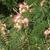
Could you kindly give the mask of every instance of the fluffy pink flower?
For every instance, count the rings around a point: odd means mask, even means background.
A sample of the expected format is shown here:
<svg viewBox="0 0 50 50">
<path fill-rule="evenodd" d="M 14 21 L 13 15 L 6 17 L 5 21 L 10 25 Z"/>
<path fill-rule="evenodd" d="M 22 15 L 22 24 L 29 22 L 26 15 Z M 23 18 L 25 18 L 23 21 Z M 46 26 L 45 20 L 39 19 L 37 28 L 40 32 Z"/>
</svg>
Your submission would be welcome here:
<svg viewBox="0 0 50 50">
<path fill-rule="evenodd" d="M 19 12 L 21 13 L 26 12 L 27 9 L 28 11 L 29 7 L 25 2 L 21 3 L 18 4 L 19 8 Z"/>
<path fill-rule="evenodd" d="M 21 13 L 25 13 L 23 12 L 29 11 L 31 14 L 32 10 L 30 7 L 32 7 L 33 4 L 29 5 L 31 6 L 27 5 L 27 3 L 23 2 L 24 3 L 19 3 L 18 5 L 20 14 Z"/>
<path fill-rule="evenodd" d="M 18 13 L 13 17 L 13 21 L 16 23 L 21 16 L 21 15 L 22 14 Z"/>
<path fill-rule="evenodd" d="M 50 28 L 46 29 L 48 30 L 45 30 L 44 34 L 46 39 L 50 33 Z"/>
<path fill-rule="evenodd" d="M 23 9 L 27 8 L 27 4 L 24 2 L 22 3 L 20 3 L 18 4 L 19 8 Z"/>
<path fill-rule="evenodd" d="M 26 6 L 24 4 L 20 3 L 19 6 L 19 8 L 24 8 Z"/>
<path fill-rule="evenodd" d="M 22 24 L 25 26 L 23 27 L 27 27 L 29 23 L 29 22 L 28 18 L 24 18 L 22 21 Z"/>
</svg>

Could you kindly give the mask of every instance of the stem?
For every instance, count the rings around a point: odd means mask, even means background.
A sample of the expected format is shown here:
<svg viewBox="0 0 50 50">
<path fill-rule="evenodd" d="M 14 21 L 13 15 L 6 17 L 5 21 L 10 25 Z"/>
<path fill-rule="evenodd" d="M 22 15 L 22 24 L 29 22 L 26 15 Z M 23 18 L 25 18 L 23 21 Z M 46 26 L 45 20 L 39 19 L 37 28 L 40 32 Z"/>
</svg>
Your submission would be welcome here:
<svg viewBox="0 0 50 50">
<path fill-rule="evenodd" d="M 17 12 L 13 7 L 13 11 L 17 13 Z"/>
</svg>

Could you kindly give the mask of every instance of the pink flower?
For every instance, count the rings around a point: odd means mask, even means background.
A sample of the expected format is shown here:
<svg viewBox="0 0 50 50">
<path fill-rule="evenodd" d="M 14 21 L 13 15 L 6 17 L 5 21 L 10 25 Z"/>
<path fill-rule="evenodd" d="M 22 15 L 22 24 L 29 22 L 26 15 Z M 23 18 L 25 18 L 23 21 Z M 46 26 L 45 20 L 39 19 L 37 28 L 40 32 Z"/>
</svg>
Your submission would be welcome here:
<svg viewBox="0 0 50 50">
<path fill-rule="evenodd" d="M 44 31 L 45 38 L 47 38 L 50 33 L 50 28 L 48 28 L 48 29 Z"/>
<path fill-rule="evenodd" d="M 23 3 L 19 3 L 18 7 L 19 5 L 19 12 L 22 13 L 26 12 L 29 8 L 29 7 L 24 1 Z"/>
<path fill-rule="evenodd" d="M 26 8 L 26 5 L 23 3 L 19 3 L 18 7 L 19 5 L 19 8 L 24 9 Z"/>
<path fill-rule="evenodd" d="M 13 17 L 13 21 L 16 23 L 21 16 L 21 15 L 22 14 L 18 13 Z"/>
<path fill-rule="evenodd" d="M 28 26 L 29 22 L 28 18 L 24 18 L 22 21 L 23 26 L 26 27 Z"/>
</svg>

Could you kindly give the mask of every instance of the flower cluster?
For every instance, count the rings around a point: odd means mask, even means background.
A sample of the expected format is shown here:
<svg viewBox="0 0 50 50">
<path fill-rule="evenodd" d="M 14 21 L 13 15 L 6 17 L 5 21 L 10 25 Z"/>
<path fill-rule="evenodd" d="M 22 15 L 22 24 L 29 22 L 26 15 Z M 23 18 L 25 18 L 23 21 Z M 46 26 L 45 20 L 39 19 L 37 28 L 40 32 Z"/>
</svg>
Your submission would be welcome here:
<svg viewBox="0 0 50 50">
<path fill-rule="evenodd" d="M 24 3 L 19 3 L 18 6 L 19 7 L 19 11 L 21 14 L 27 11 L 31 12 L 33 10 L 29 7 L 32 7 L 26 4 L 28 3 L 22 2 Z"/>
<path fill-rule="evenodd" d="M 18 13 L 13 17 L 14 27 L 15 27 L 17 31 L 21 30 L 22 27 L 26 28 L 27 27 L 28 27 L 29 20 L 27 20 L 29 19 L 25 17 L 24 19 L 23 16 L 19 13 Z"/>
<path fill-rule="evenodd" d="M 18 3 L 19 11 L 20 12 L 15 13 L 17 14 L 13 16 L 14 27 L 15 27 L 17 31 L 21 30 L 22 27 L 26 28 L 27 26 L 28 28 L 29 20 L 28 18 L 23 16 L 23 13 L 27 11 L 31 12 L 31 11 L 30 7 L 32 6 L 28 6 L 25 2 L 21 2 L 23 3 Z"/>
</svg>

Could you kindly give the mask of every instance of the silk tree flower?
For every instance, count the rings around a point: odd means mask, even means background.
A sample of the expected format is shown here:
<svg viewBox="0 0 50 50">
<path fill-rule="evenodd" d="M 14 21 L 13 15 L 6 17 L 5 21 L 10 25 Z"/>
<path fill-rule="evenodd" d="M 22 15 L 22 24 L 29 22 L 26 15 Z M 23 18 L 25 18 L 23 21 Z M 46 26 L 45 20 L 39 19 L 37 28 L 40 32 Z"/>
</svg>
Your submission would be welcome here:
<svg viewBox="0 0 50 50">
<path fill-rule="evenodd" d="M 29 8 L 29 6 L 24 2 L 23 3 L 19 3 L 18 5 L 20 14 L 21 13 L 26 12 Z"/>
<path fill-rule="evenodd" d="M 21 15 L 22 14 L 18 13 L 13 17 L 13 21 L 15 24 L 18 20 L 19 18 L 20 20 Z"/>
<path fill-rule="evenodd" d="M 13 18 L 14 25 L 14 29 L 15 27 L 18 32 L 21 28 L 21 16 L 23 16 L 19 13 L 17 13 Z"/>
<path fill-rule="evenodd" d="M 28 18 L 24 18 L 22 21 L 22 23 L 25 29 L 26 26 L 27 28 L 29 23 L 29 22 Z"/>
<path fill-rule="evenodd" d="M 48 28 L 48 29 L 44 31 L 45 38 L 47 38 L 50 33 L 50 28 Z"/>
</svg>

